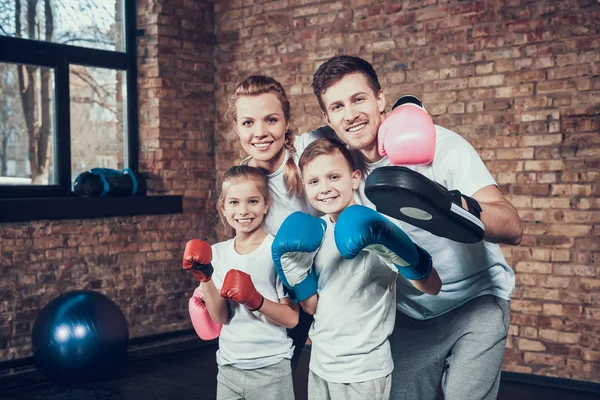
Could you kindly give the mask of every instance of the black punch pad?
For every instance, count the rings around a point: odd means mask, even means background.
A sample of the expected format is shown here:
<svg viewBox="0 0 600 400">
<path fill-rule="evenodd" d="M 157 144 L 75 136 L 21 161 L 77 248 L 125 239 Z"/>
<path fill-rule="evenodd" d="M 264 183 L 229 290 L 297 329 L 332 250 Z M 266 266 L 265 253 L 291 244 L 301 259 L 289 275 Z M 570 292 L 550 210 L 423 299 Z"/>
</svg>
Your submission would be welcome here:
<svg viewBox="0 0 600 400">
<path fill-rule="evenodd" d="M 408 223 L 436 235 L 458 242 L 470 244 L 480 242 L 484 236 L 484 225 L 479 219 L 460 206 L 452 202 L 451 196 L 447 189 L 419 173 L 405 167 L 395 166 L 388 166 L 375 169 L 366 179 L 365 194 L 371 202 L 375 204 L 379 212 Z"/>
</svg>

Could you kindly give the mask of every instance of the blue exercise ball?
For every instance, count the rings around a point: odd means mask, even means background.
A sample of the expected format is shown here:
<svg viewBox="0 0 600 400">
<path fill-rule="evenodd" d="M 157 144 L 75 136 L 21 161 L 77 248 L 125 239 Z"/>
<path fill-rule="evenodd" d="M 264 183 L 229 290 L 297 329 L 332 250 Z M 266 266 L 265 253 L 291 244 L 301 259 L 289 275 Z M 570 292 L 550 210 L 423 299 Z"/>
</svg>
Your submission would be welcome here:
<svg viewBox="0 0 600 400">
<path fill-rule="evenodd" d="M 106 296 L 98 292 L 83 290 L 68 292 L 54 299 L 42 309 L 34 324 L 32 332 L 32 347 L 37 366 L 50 378 L 64 381 L 83 380 L 94 380 L 106 377 L 119 370 L 127 361 L 127 343 L 129 335 L 128 323 L 118 306 Z"/>
</svg>

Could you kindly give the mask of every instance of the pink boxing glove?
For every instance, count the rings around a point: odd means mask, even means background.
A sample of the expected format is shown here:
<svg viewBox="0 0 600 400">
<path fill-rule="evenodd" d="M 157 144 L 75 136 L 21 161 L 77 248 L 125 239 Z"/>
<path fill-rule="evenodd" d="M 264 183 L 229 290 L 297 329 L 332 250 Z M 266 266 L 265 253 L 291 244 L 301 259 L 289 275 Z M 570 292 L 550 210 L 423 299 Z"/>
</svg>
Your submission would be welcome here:
<svg viewBox="0 0 600 400">
<path fill-rule="evenodd" d="M 204 296 L 202 291 L 199 287 L 195 289 L 193 296 L 189 300 L 188 306 L 191 320 L 194 328 L 199 337 L 204 340 L 211 340 L 215 339 L 219 336 L 222 326 L 212 320 L 210 316 L 204 300 Z"/>
<path fill-rule="evenodd" d="M 421 100 L 413 96 L 402 96 L 395 103 L 390 114 L 386 118 L 381 125 L 378 132 L 378 148 L 380 156 L 387 156 L 393 165 L 427 165 L 433 161 L 435 151 L 436 131 L 431 117 L 422 106 Z"/>
</svg>

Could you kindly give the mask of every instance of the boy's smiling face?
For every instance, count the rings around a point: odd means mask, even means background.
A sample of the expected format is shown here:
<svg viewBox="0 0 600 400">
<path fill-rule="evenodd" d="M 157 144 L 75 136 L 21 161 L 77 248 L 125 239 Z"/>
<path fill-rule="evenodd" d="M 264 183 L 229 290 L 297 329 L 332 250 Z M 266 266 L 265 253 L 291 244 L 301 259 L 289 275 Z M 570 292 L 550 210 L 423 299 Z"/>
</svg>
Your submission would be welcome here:
<svg viewBox="0 0 600 400">
<path fill-rule="evenodd" d="M 335 222 L 340 213 L 348 206 L 354 203 L 354 190 L 358 188 L 361 174 L 359 170 L 352 171 L 348 163 L 342 154 L 338 150 L 335 153 L 331 154 L 317 156 L 305 166 L 302 172 L 304 185 L 307 197 L 312 206 L 323 213 L 328 214 L 332 221 Z"/>
</svg>

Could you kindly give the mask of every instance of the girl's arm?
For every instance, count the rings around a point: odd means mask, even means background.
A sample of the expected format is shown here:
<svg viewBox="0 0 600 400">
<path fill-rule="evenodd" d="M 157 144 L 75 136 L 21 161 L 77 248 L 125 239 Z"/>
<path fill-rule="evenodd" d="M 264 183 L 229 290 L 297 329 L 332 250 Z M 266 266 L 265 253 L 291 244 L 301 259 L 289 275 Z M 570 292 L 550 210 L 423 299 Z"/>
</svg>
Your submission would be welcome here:
<svg viewBox="0 0 600 400">
<path fill-rule="evenodd" d="M 212 277 L 214 270 L 212 263 L 213 259 L 213 254 L 211 246 L 205 240 L 193 239 L 186 243 L 183 259 L 183 268 L 193 273 L 201 283 L 204 296 L 204 300 L 210 316 L 215 323 L 224 324 L 229 320 L 229 311 L 227 301 L 221 298 L 218 290 L 212 281 Z"/>
<path fill-rule="evenodd" d="M 265 298 L 262 306 L 258 311 L 262 313 L 266 317 L 273 322 L 291 329 L 297 325 L 299 320 L 299 309 L 298 305 L 293 303 L 289 298 L 282 298 L 278 304 Z"/>
<path fill-rule="evenodd" d="M 211 280 L 201 283 L 204 295 L 207 308 L 210 316 L 216 323 L 223 324 L 227 323 L 229 319 L 229 309 L 227 300 L 221 296 L 213 281 Z"/>
<path fill-rule="evenodd" d="M 278 324 L 291 328 L 297 325 L 299 317 L 299 313 L 298 306 L 290 304 L 288 299 L 281 303 L 276 303 L 264 298 L 256 289 L 251 278 L 247 273 L 238 270 L 232 269 L 227 274 L 224 279 L 220 295 L 245 306 L 251 311 L 259 311 L 269 319 Z"/>
</svg>

